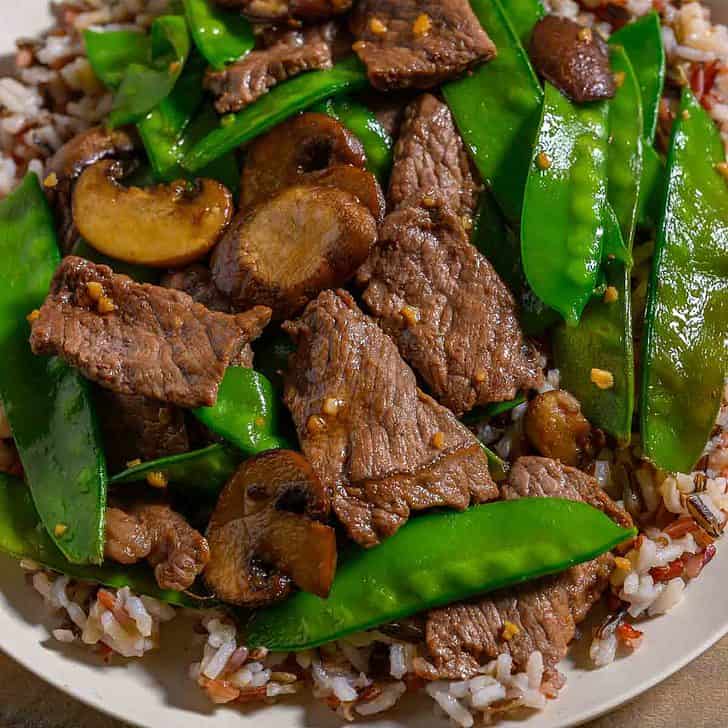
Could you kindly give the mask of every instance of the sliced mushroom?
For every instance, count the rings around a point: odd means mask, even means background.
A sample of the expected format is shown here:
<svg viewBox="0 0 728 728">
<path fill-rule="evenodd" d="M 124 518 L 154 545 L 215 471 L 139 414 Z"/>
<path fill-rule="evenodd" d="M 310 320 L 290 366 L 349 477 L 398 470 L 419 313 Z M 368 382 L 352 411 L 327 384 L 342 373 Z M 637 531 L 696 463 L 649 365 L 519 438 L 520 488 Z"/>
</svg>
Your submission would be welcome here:
<svg viewBox="0 0 728 728">
<path fill-rule="evenodd" d="M 247 214 L 243 213 L 238 216 L 213 254 L 211 265 L 213 280 L 218 289 L 240 310 L 248 309 L 250 302 L 271 307 L 277 320 L 289 318 L 324 289 L 341 286 L 352 277 L 366 259 L 377 236 L 377 224 L 370 212 L 349 192 L 332 188 L 313 186 L 297 186 L 288 188 Z"/>
<path fill-rule="evenodd" d="M 337 556 L 335 531 L 319 521 L 328 515 L 329 507 L 325 490 L 308 463 L 300 454 L 291 451 L 277 450 L 262 454 L 246 461 L 223 490 L 208 527 L 207 536 L 212 556 L 203 576 L 209 587 L 222 601 L 248 607 L 259 607 L 282 599 L 289 595 L 294 585 L 325 598 L 328 594 L 334 578 Z"/>
<path fill-rule="evenodd" d="M 247 209 L 271 197 L 282 189 L 297 183 L 301 175 L 326 169 L 335 165 L 349 164 L 363 169 L 366 164 L 366 156 L 361 142 L 339 122 L 328 115 L 316 113 L 304 113 L 274 128 L 271 132 L 257 140 L 249 149 L 242 177 L 242 208 Z"/>
<path fill-rule="evenodd" d="M 55 207 L 58 215 L 61 241 L 64 252 L 69 251 L 76 241 L 78 234 L 73 222 L 72 207 L 72 196 L 74 183 L 86 167 L 106 158 L 129 159 L 138 148 L 137 138 L 131 133 L 123 129 L 109 130 L 103 127 L 93 127 L 77 135 L 61 147 L 48 161 L 47 168 L 46 188 L 51 202 Z"/>
<path fill-rule="evenodd" d="M 301 178 L 303 183 L 320 186 L 337 188 L 349 192 L 357 198 L 359 202 L 368 208 L 377 222 L 381 223 L 384 217 L 386 205 L 384 195 L 380 186 L 374 175 L 367 171 L 351 165 L 337 165 L 325 170 L 310 173 Z"/>
<path fill-rule="evenodd" d="M 576 103 L 584 103 L 615 97 L 616 84 L 610 67 L 608 46 L 596 30 L 582 26 L 569 18 L 547 15 L 535 26 L 530 45 L 530 55 L 536 69 L 540 74 Z"/>
<path fill-rule="evenodd" d="M 541 455 L 559 460 L 567 465 L 576 466 L 579 462 L 581 456 L 588 446 L 591 435 L 591 425 L 582 413 L 580 403 L 568 392 L 561 390 L 554 390 L 537 396 L 530 402 L 525 418 L 525 432 L 532 445 Z"/>
<path fill-rule="evenodd" d="M 232 216 L 233 204 L 230 192 L 218 182 L 203 178 L 193 185 L 183 180 L 147 188 L 125 187 L 121 183 L 124 171 L 122 164 L 116 161 L 105 160 L 88 167 L 77 181 L 73 196 L 73 219 L 80 233 L 94 248 L 108 256 L 125 262 L 155 267 L 178 267 L 195 261 L 205 256 L 220 238 Z"/>
</svg>

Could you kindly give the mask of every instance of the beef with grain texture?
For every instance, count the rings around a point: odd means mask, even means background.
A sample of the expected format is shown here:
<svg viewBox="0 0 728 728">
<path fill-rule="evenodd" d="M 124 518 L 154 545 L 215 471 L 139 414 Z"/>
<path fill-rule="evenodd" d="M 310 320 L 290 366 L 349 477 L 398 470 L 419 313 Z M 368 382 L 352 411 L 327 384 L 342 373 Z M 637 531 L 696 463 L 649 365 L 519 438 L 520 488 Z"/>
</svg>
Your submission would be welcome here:
<svg viewBox="0 0 728 728">
<path fill-rule="evenodd" d="M 614 558 L 610 552 L 592 561 L 573 567 L 564 573 L 535 581 L 479 599 L 431 611 L 427 617 L 426 638 L 432 666 L 432 678 L 465 679 L 477 674 L 479 666 L 503 654 L 510 654 L 518 671 L 524 671 L 531 653 L 538 650 L 543 654 L 546 681 L 558 682 L 557 664 L 566 654 L 568 646 L 575 636 L 577 625 L 582 622 L 608 586 L 608 579 L 614 567 Z M 602 511 L 622 526 L 631 528 L 632 522 L 628 514 L 613 502 L 599 487 L 595 480 L 583 472 L 546 458 L 524 457 L 515 463 L 502 490 L 507 500 L 528 497 L 557 497 L 586 502 Z M 516 627 L 516 632 L 508 639 L 503 635 L 507 621 Z"/>
<path fill-rule="evenodd" d="M 188 408 L 214 405 L 220 383 L 227 368 L 250 341 L 258 337 L 270 319 L 271 310 L 258 306 L 243 314 L 231 315 L 214 312 L 194 302 L 188 294 L 157 286 L 136 283 L 126 276 L 114 274 L 110 268 L 75 257 L 66 257 L 54 277 L 49 295 L 32 325 L 31 346 L 34 353 L 41 355 L 57 355 L 89 379 L 108 389 L 123 394 L 140 395 Z"/>
<path fill-rule="evenodd" d="M 380 90 L 411 88 L 430 89 L 460 75 L 469 69 L 496 56 L 496 48 L 479 22 L 467 0 L 360 0 L 354 9 L 351 21 L 352 30 L 357 38 L 354 49 L 366 65 L 371 85 Z"/>
<path fill-rule="evenodd" d="M 513 399 L 519 390 L 539 386 L 543 378 L 537 352 L 523 337 L 513 296 L 490 264 L 470 242 L 459 218 L 447 208 L 438 205 L 404 208 L 387 216 L 380 232 L 380 240 L 358 275 L 358 282 L 364 287 L 363 299 L 372 314 L 396 342 L 403 357 L 420 375 L 438 400 L 459 415 L 478 405 Z"/>
<path fill-rule="evenodd" d="M 414 374 L 402 360 L 393 341 L 359 310 L 349 293 L 328 290 L 308 305 L 300 320 L 284 326 L 298 344 L 286 379 L 284 399 L 292 414 L 304 453 L 322 482 L 331 490 L 334 511 L 354 541 L 369 548 L 395 533 L 414 511 L 443 506 L 460 509 L 498 497 L 498 490 L 489 473 L 487 458 L 475 437 L 448 411 L 418 389 Z"/>
<path fill-rule="evenodd" d="M 276 85 L 306 71 L 330 69 L 333 64 L 333 45 L 337 29 L 332 23 L 319 26 L 307 27 L 300 31 L 293 31 L 283 34 L 269 47 L 256 50 L 222 70 L 209 69 L 205 78 L 205 87 L 217 97 L 215 108 L 221 114 L 239 111 L 266 94 Z"/>
</svg>

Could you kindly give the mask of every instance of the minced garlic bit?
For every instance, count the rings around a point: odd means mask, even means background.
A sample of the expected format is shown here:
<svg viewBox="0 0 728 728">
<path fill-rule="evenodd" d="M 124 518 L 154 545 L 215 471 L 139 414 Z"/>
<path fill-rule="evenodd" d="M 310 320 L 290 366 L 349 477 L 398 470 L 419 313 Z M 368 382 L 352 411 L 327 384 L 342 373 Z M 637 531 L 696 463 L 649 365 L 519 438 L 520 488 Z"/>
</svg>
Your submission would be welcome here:
<svg viewBox="0 0 728 728">
<path fill-rule="evenodd" d="M 101 283 L 92 281 L 87 283 L 86 287 L 89 297 L 93 300 L 98 302 L 104 294 L 104 290 Z"/>
<path fill-rule="evenodd" d="M 382 21 L 375 17 L 372 17 L 369 23 L 369 27 L 372 33 L 376 35 L 383 35 L 387 33 L 387 27 Z"/>
<path fill-rule="evenodd" d="M 436 206 L 437 202 L 433 192 L 432 192 L 422 197 L 422 203 L 424 207 L 428 208 L 432 208 Z"/>
<path fill-rule="evenodd" d="M 110 313 L 116 310 L 116 306 L 112 300 L 112 299 L 105 295 L 102 295 L 98 300 L 97 309 L 100 314 L 105 314 Z"/>
<path fill-rule="evenodd" d="M 54 528 L 54 535 L 59 538 L 66 534 L 68 530 L 68 526 L 62 523 L 58 523 Z"/>
<path fill-rule="evenodd" d="M 255 419 L 254 424 L 258 427 L 263 427 L 266 423 L 266 421 L 264 417 L 260 416 Z"/>
<path fill-rule="evenodd" d="M 126 467 L 130 469 L 138 466 L 142 464 L 142 460 L 140 458 L 136 458 L 136 459 L 131 460 L 126 463 Z"/>
<path fill-rule="evenodd" d="M 181 67 L 181 63 L 178 61 L 173 61 L 169 66 L 169 70 L 171 73 L 175 73 L 179 71 Z"/>
<path fill-rule="evenodd" d="M 625 72 L 620 71 L 613 74 L 614 81 L 617 88 L 621 88 L 625 82 L 626 76 Z"/>
<path fill-rule="evenodd" d="M 604 303 L 616 303 L 619 299 L 619 293 L 617 288 L 613 286 L 608 286 L 605 291 L 604 298 Z"/>
<path fill-rule="evenodd" d="M 474 227 L 474 223 L 472 218 L 468 215 L 464 215 L 461 219 L 461 222 L 464 230 L 468 232 L 472 231 Z"/>
<path fill-rule="evenodd" d="M 630 571 L 632 567 L 632 564 L 630 560 L 624 557 L 619 557 L 615 557 L 615 564 L 617 568 L 626 571 Z"/>
<path fill-rule="evenodd" d="M 720 174 L 728 181 L 728 162 L 723 162 L 716 164 L 715 168 L 718 172 Z"/>
<path fill-rule="evenodd" d="M 57 186 L 59 181 L 56 172 L 52 172 L 44 179 L 43 185 L 47 188 L 53 189 Z"/>
<path fill-rule="evenodd" d="M 431 443 L 434 448 L 439 449 L 443 449 L 445 442 L 445 436 L 443 432 L 439 431 L 432 436 Z"/>
<path fill-rule="evenodd" d="M 614 375 L 609 371 L 596 368 L 591 369 L 590 379 L 599 389 L 606 390 L 614 387 Z"/>
<path fill-rule="evenodd" d="M 691 117 L 690 112 L 688 109 L 684 109 L 681 113 L 681 115 L 682 119 L 686 121 L 690 119 Z"/>
<path fill-rule="evenodd" d="M 415 21 L 413 25 L 413 32 L 416 37 L 421 37 L 428 34 L 432 27 L 432 21 L 428 14 L 422 13 Z"/>
<path fill-rule="evenodd" d="M 520 628 L 515 624 L 505 619 L 502 633 L 502 637 L 505 641 L 509 641 L 520 633 Z"/>
<path fill-rule="evenodd" d="M 355 52 L 359 52 L 364 50 L 367 46 L 366 42 L 361 40 L 355 42 L 352 46 L 352 48 Z"/>
<path fill-rule="evenodd" d="M 339 412 L 340 412 L 344 405 L 343 400 L 338 399 L 330 397 L 325 399 L 322 407 L 323 414 L 333 417 L 337 416 Z"/>
<path fill-rule="evenodd" d="M 40 311 L 37 309 L 35 309 L 26 317 L 27 321 L 32 324 L 33 323 L 39 319 L 40 315 Z"/>
<path fill-rule="evenodd" d="M 474 379 L 476 383 L 480 384 L 484 383 L 487 379 L 487 374 L 488 373 L 483 370 L 479 370 L 475 372 Z"/>
<path fill-rule="evenodd" d="M 406 322 L 411 326 L 418 324 L 421 318 L 419 309 L 409 305 L 406 305 L 401 309 L 401 313 Z"/>
<path fill-rule="evenodd" d="M 154 471 L 147 474 L 146 480 L 149 486 L 154 488 L 163 489 L 168 486 L 168 477 L 166 473 L 162 471 Z"/>
<path fill-rule="evenodd" d="M 593 38 L 593 34 L 591 28 L 586 27 L 579 29 L 578 35 L 578 39 L 583 42 L 591 42 Z"/>
<path fill-rule="evenodd" d="M 321 432 L 325 430 L 327 426 L 325 420 L 322 416 L 318 415 L 312 415 L 308 418 L 307 425 L 307 430 L 313 434 Z"/>
<path fill-rule="evenodd" d="M 537 155 L 536 162 L 539 169 L 544 170 L 548 169 L 553 165 L 549 157 L 546 153 L 542 151 Z"/>
</svg>

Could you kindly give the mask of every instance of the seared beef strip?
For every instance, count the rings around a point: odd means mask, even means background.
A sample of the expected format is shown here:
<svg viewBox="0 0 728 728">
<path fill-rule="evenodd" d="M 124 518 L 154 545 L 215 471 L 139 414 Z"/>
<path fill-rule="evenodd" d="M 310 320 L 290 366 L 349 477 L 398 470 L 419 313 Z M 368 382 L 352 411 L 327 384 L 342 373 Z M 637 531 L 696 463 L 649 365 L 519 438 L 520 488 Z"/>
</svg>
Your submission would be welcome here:
<svg viewBox="0 0 728 728">
<path fill-rule="evenodd" d="M 580 104 L 614 97 L 617 88 L 610 66 L 608 45 L 596 30 L 582 26 L 569 18 L 547 15 L 534 28 L 530 46 L 530 57 L 537 71 L 573 101 Z"/>
<path fill-rule="evenodd" d="M 242 13 L 253 20 L 260 21 L 274 21 L 287 19 L 310 20 L 326 18 L 346 12 L 351 8 L 353 0 L 214 0 L 217 4 L 223 7 L 234 9 L 240 9 Z"/>
<path fill-rule="evenodd" d="M 546 680 L 558 680 L 557 664 L 565 656 L 569 644 L 574 638 L 577 627 L 608 586 L 608 579 L 614 566 L 613 554 L 607 553 L 592 561 L 573 567 L 562 574 L 542 579 L 480 599 L 435 610 L 429 613 L 426 630 L 428 647 L 435 670 L 433 677 L 448 679 L 462 679 L 474 676 L 480 665 L 504 653 L 510 653 L 519 672 L 525 670 L 530 654 L 537 649 L 543 654 Z M 551 496 L 583 501 L 600 509 L 622 526 L 631 526 L 630 516 L 606 496 L 593 478 L 577 470 L 552 460 L 536 457 L 524 457 L 515 462 L 502 493 L 506 499 Z M 519 631 L 508 640 L 503 637 L 505 622 L 511 622 Z"/>
<path fill-rule="evenodd" d="M 270 91 L 277 84 L 306 71 L 331 68 L 333 64 L 332 46 L 333 36 L 331 24 L 307 28 L 300 32 L 288 33 L 278 42 L 267 48 L 253 51 L 240 60 L 219 71 L 210 69 L 205 76 L 205 87 L 218 97 L 214 107 L 222 114 L 239 111 Z"/>
<path fill-rule="evenodd" d="M 66 257 L 56 273 L 49 295 L 32 325 L 31 344 L 34 354 L 57 355 L 103 387 L 120 393 L 141 395 L 187 408 L 215 405 L 219 385 L 227 368 L 247 343 L 258 337 L 270 319 L 271 310 L 261 306 L 235 316 L 210 311 L 182 292 L 156 286 L 136 283 L 126 276 L 117 275 L 109 268 L 75 257 Z"/>
<path fill-rule="evenodd" d="M 421 204 L 423 198 L 430 200 L 439 200 L 451 207 L 455 213 L 467 223 L 471 220 L 477 204 L 480 188 L 467 151 L 447 105 L 430 94 L 424 94 L 407 107 L 398 143 L 395 152 L 395 161 L 390 179 L 389 202 L 392 209 Z"/>
<path fill-rule="evenodd" d="M 140 502 L 124 508 L 108 508 L 106 512 L 106 536 L 105 553 L 106 557 L 123 564 L 133 564 L 145 559 L 153 566 L 158 585 L 164 589 L 183 591 L 191 587 L 198 575 L 202 573 L 210 558 L 209 546 L 205 538 L 188 524 L 184 517 L 172 510 L 168 505 Z"/>
<path fill-rule="evenodd" d="M 400 89 L 410 87 L 424 89 L 433 88 L 482 62 L 490 60 L 496 53 L 496 48 L 478 21 L 467 0 L 360 0 L 353 11 L 351 27 L 358 39 L 353 48 L 367 67 L 371 85 L 380 90 Z"/>
<path fill-rule="evenodd" d="M 213 311 L 231 313 L 231 304 L 228 298 L 220 292 L 214 284 L 210 269 L 205 265 L 197 263 L 183 269 L 172 271 L 165 275 L 160 282 L 161 286 L 186 293 L 196 302 Z"/>
<path fill-rule="evenodd" d="M 96 394 L 97 411 L 99 416 L 103 437 L 108 468 L 112 472 L 119 472 L 125 469 L 129 462 L 137 459 L 148 461 L 189 451 L 189 440 L 183 411 L 178 407 L 141 396 L 120 394 L 99 388 Z"/>
<path fill-rule="evenodd" d="M 514 298 L 490 264 L 471 244 L 460 220 L 447 209 L 438 204 L 433 207 L 405 208 L 388 216 L 380 231 L 380 240 L 358 275 L 360 284 L 366 286 L 363 299 L 373 315 L 398 344 L 401 354 L 426 382 L 436 399 L 461 415 L 476 405 L 512 399 L 520 389 L 538 386 L 543 379 L 535 349 L 524 341 L 518 320 Z"/>
<path fill-rule="evenodd" d="M 334 511 L 354 541 L 369 548 L 394 533 L 409 517 L 411 511 L 443 506 L 459 509 L 495 498 L 499 493 L 489 473 L 487 458 L 475 437 L 448 411 L 418 389 L 415 376 L 401 358 L 392 340 L 358 309 L 350 295 L 343 291 L 325 291 L 307 307 L 300 320 L 283 326 L 298 343 L 286 381 L 284 399 L 293 416 L 303 451 L 323 484 L 332 491 Z"/>
</svg>

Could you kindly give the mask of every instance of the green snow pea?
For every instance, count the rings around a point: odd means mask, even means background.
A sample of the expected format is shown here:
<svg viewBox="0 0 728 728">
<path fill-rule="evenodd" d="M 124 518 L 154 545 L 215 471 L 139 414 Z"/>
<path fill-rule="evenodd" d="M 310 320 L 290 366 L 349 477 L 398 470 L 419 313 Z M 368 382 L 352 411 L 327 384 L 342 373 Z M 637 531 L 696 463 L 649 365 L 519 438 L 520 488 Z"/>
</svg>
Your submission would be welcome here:
<svg viewBox="0 0 728 728">
<path fill-rule="evenodd" d="M 609 103 L 609 115 L 610 141 L 608 151 L 608 199 L 616 214 L 626 247 L 631 248 L 636 226 L 644 159 L 642 102 L 637 78 L 628 57 L 623 48 L 613 45 L 610 52 L 612 70 L 623 75 L 623 81 L 615 96 Z"/>
<path fill-rule="evenodd" d="M 156 284 L 159 279 L 159 271 L 154 269 L 149 268 L 116 260 L 101 253 L 88 244 L 85 240 L 79 238 L 72 248 L 71 254 L 75 256 L 80 257 L 98 264 L 105 265 L 113 269 L 115 273 L 126 275 L 140 283 L 149 283 Z"/>
<path fill-rule="evenodd" d="M 659 14 L 652 12 L 642 18 L 625 26 L 610 37 L 610 44 L 623 47 L 629 58 L 638 80 L 641 91 L 644 121 L 644 138 L 650 144 L 654 141 L 658 119 L 660 102 L 664 88 L 666 68 L 666 60 Z"/>
<path fill-rule="evenodd" d="M 521 216 L 523 198 L 531 157 L 531 150 L 538 126 L 543 94 L 539 81 L 499 0 L 472 0 L 471 5 L 481 24 L 485 28 L 498 49 L 498 56 L 462 78 L 444 85 L 442 90 L 462 136 L 483 179 L 491 188 L 496 200 L 510 223 L 518 224 Z"/>
<path fill-rule="evenodd" d="M 546 12 L 541 0 L 507 0 L 504 5 L 508 18 L 518 37 L 524 49 L 528 49 L 533 29 L 537 22 L 545 16 Z"/>
<path fill-rule="evenodd" d="M 664 178 L 665 172 L 665 164 L 662 158 L 652 146 L 645 144 L 644 149 L 643 171 L 640 188 L 640 196 L 637 220 L 640 225 L 656 228 L 662 211 L 662 199 L 664 192 L 665 182 Z"/>
<path fill-rule="evenodd" d="M 152 23 L 150 56 L 147 63 L 132 63 L 126 69 L 122 80 L 115 95 L 109 123 L 114 128 L 139 121 L 171 93 L 186 63 L 191 47 L 188 29 L 184 16 L 169 15 L 160 17 Z"/>
<path fill-rule="evenodd" d="M 527 401 L 526 397 L 522 393 L 512 400 L 508 401 L 491 403 L 482 407 L 478 407 L 465 414 L 460 420 L 467 425 L 479 423 L 483 421 L 509 412 Z"/>
<path fill-rule="evenodd" d="M 0 203 L 0 247 L 6 262 L 0 269 L 0 349 L 4 357 L 0 370 L 0 396 L 15 439 L 31 493 L 44 526 L 67 559 L 78 564 L 100 563 L 103 557 L 106 481 L 105 460 L 88 384 L 81 376 L 58 359 L 33 356 L 28 341 L 29 329 L 26 317 L 43 303 L 60 260 L 52 214 L 36 176 L 31 172 L 13 193 Z"/>
<path fill-rule="evenodd" d="M 393 536 L 377 548 L 369 550 L 353 547 L 341 557 L 330 596 L 326 600 L 301 591 L 283 603 L 253 613 L 245 629 L 246 643 L 279 651 L 297 651 L 314 647 L 339 638 L 439 606 L 564 570 L 576 564 L 592 559 L 634 536 L 637 530 L 622 529 L 597 509 L 580 502 L 542 498 L 498 502 L 474 507 L 462 513 L 431 513 L 412 519 Z"/>
<path fill-rule="evenodd" d="M 332 69 L 305 73 L 275 87 L 269 93 L 238 113 L 223 117 L 221 125 L 200 141 L 184 156 L 183 165 L 189 172 L 197 172 L 216 159 L 259 136 L 291 116 L 306 109 L 325 98 L 364 88 L 369 84 L 362 64 L 354 55 L 337 63 Z"/>
<path fill-rule="evenodd" d="M 220 444 L 213 444 L 206 448 L 139 464 L 111 477 L 109 483 L 114 486 L 144 481 L 149 473 L 163 472 L 170 483 L 170 487 L 183 486 L 186 491 L 191 491 L 206 498 L 215 499 L 243 460 L 244 456 L 233 448 Z"/>
<path fill-rule="evenodd" d="M 366 152 L 368 169 L 376 176 L 382 185 L 386 184 L 392 167 L 394 142 L 391 137 L 378 121 L 373 113 L 361 103 L 349 97 L 329 98 L 311 110 L 327 114 L 340 122 L 360 140 Z"/>
<path fill-rule="evenodd" d="M 603 217 L 607 199 L 607 168 L 608 104 L 604 102 L 583 106 L 574 105 L 554 87 L 547 82 L 541 123 L 526 186 L 521 233 L 523 266 L 528 280 L 536 295 L 548 306 L 556 310 L 571 324 L 577 323 L 595 288 L 602 255 L 604 232 Z"/>
<path fill-rule="evenodd" d="M 226 64 L 237 60 L 248 54 L 255 47 L 255 39 L 251 25 L 241 14 L 224 10 L 209 0 L 184 0 L 184 7 L 189 27 L 195 44 L 210 65 L 216 69 L 222 69 Z"/>
<path fill-rule="evenodd" d="M 89 61 L 96 77 L 108 87 L 115 88 L 121 83 L 128 67 L 133 64 L 147 64 L 151 54 L 151 39 L 149 35 L 138 31 L 125 30 L 115 31 L 102 31 L 86 30 L 83 35 Z"/>
<path fill-rule="evenodd" d="M 267 450 L 287 447 L 287 443 L 275 433 L 278 425 L 278 401 L 272 385 L 263 375 L 251 369 L 243 367 L 229 367 L 219 389 L 217 403 L 212 407 L 205 407 L 193 410 L 193 414 L 205 425 L 241 450 L 244 454 L 253 455 Z"/>
<path fill-rule="evenodd" d="M 25 484 L 19 479 L 0 473 L 0 551 L 18 559 L 29 559 L 47 568 L 75 578 L 115 588 L 129 587 L 138 593 L 150 596 L 173 605 L 198 608 L 211 606 L 209 597 L 196 596 L 189 592 L 179 592 L 160 589 L 150 568 L 143 566 L 124 566 L 110 563 L 102 566 L 83 566 L 69 562 L 53 542 L 41 525 L 31 497 Z"/>
<path fill-rule="evenodd" d="M 674 128 L 667 164 L 667 187 L 661 224 L 658 232 L 646 316 L 640 404 L 642 442 L 646 455 L 659 467 L 668 471 L 691 472 L 709 438 L 720 403 L 726 372 L 726 352 L 728 345 L 728 185 L 715 166 L 726 161 L 724 149 L 716 126 L 689 89 L 685 89 Z"/>
<path fill-rule="evenodd" d="M 481 446 L 487 458 L 489 467 L 490 474 L 496 482 L 504 481 L 507 477 L 510 465 L 505 461 L 496 453 L 488 447 L 481 443 Z"/>
</svg>

